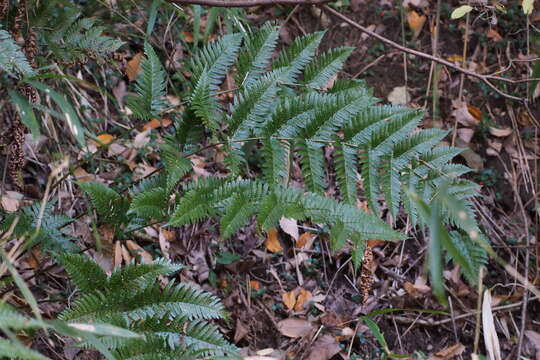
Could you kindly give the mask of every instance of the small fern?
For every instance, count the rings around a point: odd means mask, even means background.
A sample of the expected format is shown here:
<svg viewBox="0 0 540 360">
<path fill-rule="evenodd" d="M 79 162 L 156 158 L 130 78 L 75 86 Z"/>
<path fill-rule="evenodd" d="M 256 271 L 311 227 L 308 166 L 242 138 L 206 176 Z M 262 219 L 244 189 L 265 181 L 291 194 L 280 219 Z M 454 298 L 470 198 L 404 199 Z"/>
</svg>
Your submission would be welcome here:
<svg viewBox="0 0 540 360">
<path fill-rule="evenodd" d="M 8 32 L 0 28 L 0 71 L 4 71 L 13 76 L 31 76 L 35 74 L 26 57 L 19 46 L 15 42 Z"/>
<path fill-rule="evenodd" d="M 82 293 L 71 308 L 67 309 L 60 315 L 60 319 L 69 323 L 84 321 L 112 324 L 144 336 L 144 339 L 107 338 L 101 339 L 118 360 L 151 354 L 160 358 L 189 359 L 215 358 L 227 355 L 231 358 L 236 358 L 236 349 L 227 343 L 216 327 L 210 324 L 207 320 L 223 318 L 224 311 L 219 299 L 193 285 L 185 283 L 176 284 L 172 281 L 162 288 L 156 280 L 157 276 L 168 276 L 181 269 L 180 266 L 163 259 L 147 264 L 129 264 L 122 268 L 118 268 L 109 276 L 93 261 L 84 256 L 61 254 L 59 258 L 74 282 L 80 289 Z"/>
</svg>

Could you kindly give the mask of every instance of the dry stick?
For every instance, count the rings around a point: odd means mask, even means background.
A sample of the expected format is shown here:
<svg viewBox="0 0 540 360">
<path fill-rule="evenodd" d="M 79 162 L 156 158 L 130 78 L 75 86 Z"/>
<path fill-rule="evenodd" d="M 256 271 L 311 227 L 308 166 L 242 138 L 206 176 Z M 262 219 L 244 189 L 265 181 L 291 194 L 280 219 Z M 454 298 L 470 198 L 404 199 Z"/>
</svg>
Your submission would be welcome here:
<svg viewBox="0 0 540 360">
<path fill-rule="evenodd" d="M 496 76 L 479 74 L 473 71 L 468 70 L 456 65 L 451 62 L 433 55 L 405 47 L 375 32 L 368 29 L 351 19 L 337 11 L 326 5 L 322 5 L 322 8 L 329 13 L 335 16 L 364 33 L 379 40 L 384 43 L 401 51 L 436 62 L 458 71 L 466 75 L 479 79 L 500 95 L 506 98 L 525 103 L 529 102 L 526 98 L 522 98 L 511 95 L 504 92 L 491 83 L 490 80 L 498 80 L 511 83 L 515 83 L 517 81 Z"/>
</svg>

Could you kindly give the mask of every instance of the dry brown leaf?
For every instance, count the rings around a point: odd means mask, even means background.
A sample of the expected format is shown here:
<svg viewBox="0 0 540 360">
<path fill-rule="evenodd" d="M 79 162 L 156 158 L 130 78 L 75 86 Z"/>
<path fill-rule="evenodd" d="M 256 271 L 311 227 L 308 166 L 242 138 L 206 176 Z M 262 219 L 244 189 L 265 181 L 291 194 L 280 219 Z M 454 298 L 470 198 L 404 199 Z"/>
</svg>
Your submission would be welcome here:
<svg viewBox="0 0 540 360">
<path fill-rule="evenodd" d="M 436 353 L 434 357 L 430 357 L 430 359 L 434 359 L 432 360 L 439 359 L 444 360 L 451 359 L 462 354 L 465 350 L 465 346 L 459 343 L 457 343 L 442 350 Z"/>
<path fill-rule="evenodd" d="M 452 115 L 456 120 L 459 123 L 466 126 L 470 126 L 477 125 L 481 118 L 481 113 L 480 109 L 474 106 L 469 106 L 464 102 L 455 99 L 452 103 L 453 108 Z"/>
<path fill-rule="evenodd" d="M 472 105 L 467 105 L 467 109 L 470 114 L 472 115 L 476 122 L 480 122 L 482 118 L 482 113 L 480 109 L 480 108 L 477 107 Z"/>
<path fill-rule="evenodd" d="M 115 268 L 121 266 L 122 262 L 122 246 L 120 242 L 121 241 L 116 241 L 115 244 L 114 254 L 113 265 Z"/>
<path fill-rule="evenodd" d="M 406 86 L 400 86 L 393 88 L 393 89 L 390 93 L 387 98 L 389 102 L 393 105 L 404 105 L 408 103 L 410 101 L 411 97 L 408 91 Z"/>
<path fill-rule="evenodd" d="M 170 239 L 174 239 L 175 237 L 174 233 L 165 229 L 161 228 L 160 227 L 158 238 L 161 251 L 165 258 L 170 259 L 169 248 L 170 250 Z"/>
<path fill-rule="evenodd" d="M 309 232 L 303 232 L 305 233 L 301 234 L 297 241 L 295 245 L 296 248 L 304 248 L 309 249 L 313 243 L 313 239 L 315 238 L 315 235 Z"/>
<path fill-rule="evenodd" d="M 98 139 L 97 145 L 98 147 L 110 144 L 114 139 L 114 136 L 110 134 L 105 133 L 97 136 L 97 141 Z"/>
<path fill-rule="evenodd" d="M 135 54 L 132 59 L 128 61 L 126 67 L 125 72 L 127 76 L 130 81 L 134 81 L 137 77 L 141 70 L 140 65 L 142 58 L 143 54 L 142 52 Z"/>
<path fill-rule="evenodd" d="M 265 245 L 267 250 L 273 253 L 277 253 L 283 250 L 283 249 L 280 242 L 278 238 L 278 230 L 275 228 L 273 228 L 268 231 L 267 238 Z"/>
<path fill-rule="evenodd" d="M 137 257 L 141 257 L 141 258 L 144 262 L 145 263 L 150 263 L 154 260 L 153 259 L 150 253 L 149 253 L 145 250 L 139 245 L 135 242 L 131 240 L 127 240 L 126 243 L 128 249 L 129 249 L 133 256 Z"/>
<path fill-rule="evenodd" d="M 458 138 L 462 140 L 464 144 L 469 144 L 471 141 L 474 135 L 474 130 L 470 128 L 460 128 L 458 129 L 457 130 L 457 134 Z"/>
<path fill-rule="evenodd" d="M 428 18 L 424 15 L 419 15 L 416 11 L 412 10 L 413 11 L 409 11 L 407 16 L 407 20 L 409 27 L 413 32 L 413 38 L 416 39 L 419 35 L 427 19 Z"/>
<path fill-rule="evenodd" d="M 92 174 L 90 174 L 84 169 L 80 167 L 78 167 L 73 171 L 73 175 L 75 178 L 76 182 L 81 182 L 96 181 L 96 176 Z"/>
<path fill-rule="evenodd" d="M 157 128 L 161 127 L 165 128 L 171 125 L 172 121 L 169 119 L 154 119 L 156 118 L 152 119 L 143 126 L 143 130 L 157 129 Z"/>
<path fill-rule="evenodd" d="M 150 133 L 151 129 L 149 129 L 141 132 L 136 135 L 132 143 L 133 147 L 138 149 L 144 147 L 150 140 Z"/>
<path fill-rule="evenodd" d="M 248 334 L 249 330 L 243 324 L 239 319 L 236 320 L 235 332 L 233 341 L 235 344 L 239 342 L 241 340 Z"/>
<path fill-rule="evenodd" d="M 194 42 L 194 38 L 192 33 L 190 32 L 182 32 L 184 40 L 187 43 L 192 43 Z"/>
<path fill-rule="evenodd" d="M 259 290 L 261 289 L 261 283 L 259 281 L 255 280 L 251 280 L 250 282 L 250 286 L 252 289 Z"/>
<path fill-rule="evenodd" d="M 503 129 L 493 127 L 489 127 L 489 130 L 490 134 L 496 137 L 505 137 L 511 135 L 513 131 L 511 128 L 501 128 Z"/>
<path fill-rule="evenodd" d="M 334 336 L 327 334 L 320 336 L 317 340 L 312 346 L 309 356 L 308 355 L 307 360 L 327 360 L 331 359 L 334 355 L 338 354 L 341 350 L 339 343 Z"/>
<path fill-rule="evenodd" d="M 313 324 L 307 320 L 296 318 L 290 318 L 279 321 L 277 325 L 278 331 L 283 335 L 292 338 L 297 338 L 302 337 L 307 335 L 314 330 Z"/>
<path fill-rule="evenodd" d="M 490 28 L 487 34 L 487 37 L 492 40 L 496 42 L 503 40 L 503 38 L 494 28 Z"/>
<path fill-rule="evenodd" d="M 298 240 L 299 238 L 299 231 L 297 221 L 298 220 L 294 219 L 282 217 L 279 222 L 280 226 L 284 232 L 290 235 L 293 239 Z"/>
<path fill-rule="evenodd" d="M 540 333 L 536 332 L 532 330 L 525 330 L 525 335 L 527 338 L 531 343 L 535 349 L 536 351 L 536 359 L 540 359 Z"/>
<path fill-rule="evenodd" d="M 294 309 L 296 302 L 296 295 L 294 290 L 288 292 L 286 292 L 282 294 L 282 300 L 287 309 L 290 311 Z"/>
<path fill-rule="evenodd" d="M 296 299 L 296 303 L 294 306 L 294 311 L 298 312 L 302 311 L 307 303 L 308 303 L 312 296 L 311 292 L 302 288 L 300 288 L 300 292 Z"/>
</svg>

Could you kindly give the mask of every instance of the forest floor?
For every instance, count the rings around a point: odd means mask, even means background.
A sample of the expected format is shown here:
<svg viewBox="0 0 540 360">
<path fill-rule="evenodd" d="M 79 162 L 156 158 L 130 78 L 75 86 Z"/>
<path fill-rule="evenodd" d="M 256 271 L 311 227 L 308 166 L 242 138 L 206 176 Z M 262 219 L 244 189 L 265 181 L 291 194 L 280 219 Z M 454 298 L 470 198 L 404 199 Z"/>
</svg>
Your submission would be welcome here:
<svg viewBox="0 0 540 360">
<path fill-rule="evenodd" d="M 55 209 L 78 219 L 69 230 L 106 269 L 127 262 L 137 256 L 155 258 L 158 252 L 189 267 L 181 273 L 181 280 L 192 281 L 221 297 L 231 317 L 218 325 L 230 341 L 237 345 L 248 359 L 379 359 L 387 356 L 424 359 L 468 358 L 475 348 L 475 336 L 480 328 L 478 292 L 460 276 L 460 269 L 447 264 L 444 274 L 450 309 L 443 309 L 431 292 L 425 265 L 427 244 L 425 235 L 410 228 L 406 221 L 397 221 L 399 229 L 408 233 L 409 239 L 398 243 L 372 242 L 374 258 L 370 266 L 374 281 L 366 302 L 362 300 L 359 271 L 353 267 L 347 247 L 335 254 L 312 227 L 285 220 L 279 229 L 266 235 L 259 232 L 254 223 L 227 241 L 219 240 L 218 224 L 211 219 L 196 225 L 164 230 L 159 224 L 133 232 L 133 239 L 117 243 L 107 227 L 92 228 L 85 198 L 66 181 L 54 188 Z M 531 113 L 522 105 L 497 95 L 478 81 L 415 56 L 404 57 L 402 52 L 388 47 L 315 8 L 299 6 L 292 11 L 280 6 L 248 8 L 246 17 L 256 26 L 272 20 L 282 24 L 281 41 L 289 44 L 296 36 L 327 29 L 322 48 L 354 46 L 343 76 L 364 79 L 380 100 L 427 110 L 422 126 L 448 129 L 447 142 L 468 149 L 457 159 L 475 170 L 468 176 L 482 186 L 476 203 L 480 221 L 498 254 L 521 273 L 528 273 L 531 283 L 540 286 L 540 267 L 538 176 L 538 129 L 532 116 L 540 118 L 539 102 L 531 104 Z M 449 20 L 453 6 L 443 4 L 438 42 L 439 56 L 479 72 L 494 71 L 509 66 L 508 76 L 518 78 L 527 72 L 527 47 L 539 46 L 527 39 L 525 17 L 519 18 L 517 1 L 511 1 L 505 14 L 488 8 L 480 15 L 470 16 L 468 54 L 463 58 L 465 19 Z M 491 290 L 495 323 L 504 359 L 516 359 L 519 346 L 523 359 L 540 359 L 540 301 L 530 294 L 501 266 L 490 260 L 482 285 Z M 98 143 L 90 160 L 73 150 L 71 155 L 80 162 L 72 174 L 79 181 L 94 179 L 121 186 L 156 171 L 155 145 L 161 140 L 160 131 L 171 125 L 168 119 L 135 124 L 125 139 L 115 134 L 114 144 L 103 149 Z M 431 24 L 436 16 L 436 1 L 408 0 L 406 9 L 384 0 L 351 0 L 351 5 L 337 7 L 339 11 L 372 30 L 396 42 L 432 54 L 434 38 Z M 36 248 L 23 257 L 17 266 L 36 297 L 45 317 L 54 318 L 66 305 L 65 298 L 74 292 L 63 269 Z M 54 146 L 57 133 L 48 143 L 31 145 L 35 153 L 24 169 L 25 189 L 17 203 L 3 199 L 4 210 L 30 204 L 43 196 L 49 168 L 44 165 L 55 160 L 61 151 Z M 52 341 L 44 336 L 32 344 L 53 359 L 96 359 L 97 353 L 69 346 L 62 337 Z M 222 154 L 214 147 L 191 158 L 198 176 L 225 173 Z M 141 47 L 131 43 L 116 66 L 121 74 L 109 80 L 115 96 L 122 97 L 129 82 L 129 66 Z M 177 51 L 190 51 L 168 43 L 163 47 L 173 62 Z M 363 320 L 366 314 L 378 325 L 378 333 Z M 94 248 L 96 230 L 100 234 L 101 252 Z M 192 45 L 192 33 L 185 31 L 184 44 Z M 108 126 L 119 128 L 111 111 Z M 94 93 L 96 107 L 103 105 L 98 93 Z M 540 25 L 540 18 L 531 17 L 532 26 Z M 486 353 L 482 340 L 477 342 L 481 353 Z M 16 194 L 17 190 L 5 184 L 6 189 Z M 525 84 L 516 91 L 527 92 Z M 1 295 L 14 290 L 8 287 Z"/>
</svg>

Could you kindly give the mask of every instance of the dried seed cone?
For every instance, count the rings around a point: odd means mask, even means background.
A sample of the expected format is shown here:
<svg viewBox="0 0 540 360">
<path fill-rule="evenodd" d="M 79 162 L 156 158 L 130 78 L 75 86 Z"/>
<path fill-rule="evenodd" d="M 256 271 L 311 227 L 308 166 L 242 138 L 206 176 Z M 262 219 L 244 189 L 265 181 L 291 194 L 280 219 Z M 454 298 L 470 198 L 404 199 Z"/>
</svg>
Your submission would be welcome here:
<svg viewBox="0 0 540 360">
<path fill-rule="evenodd" d="M 33 27 L 31 27 L 28 29 L 26 41 L 25 39 L 24 51 L 30 64 L 34 69 L 37 68 L 36 56 L 38 51 L 37 40 L 37 33 Z"/>
<path fill-rule="evenodd" d="M 22 175 L 22 171 L 25 162 L 24 149 L 24 145 L 26 128 L 22 122 L 19 115 L 15 114 L 11 130 L 12 139 L 9 148 L 8 174 L 14 184 L 21 190 L 24 186 Z"/>
<path fill-rule="evenodd" d="M 367 244 L 364 252 L 364 256 L 361 270 L 360 279 L 360 289 L 362 293 L 363 305 L 366 305 L 368 298 L 370 292 L 372 287 L 373 281 L 373 274 L 371 270 L 373 263 L 373 255 L 372 248 Z"/>
<path fill-rule="evenodd" d="M 18 4 L 17 13 L 14 20 L 12 31 L 13 37 L 15 41 L 21 44 L 22 44 L 23 41 L 21 31 L 22 26 L 26 18 L 26 0 L 20 0 Z"/>
</svg>

